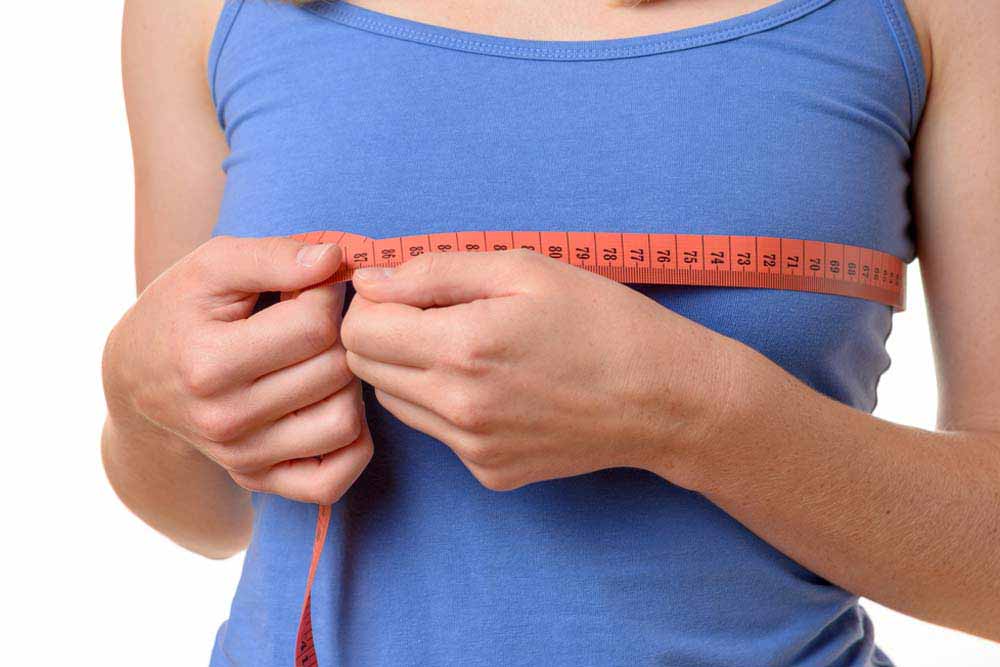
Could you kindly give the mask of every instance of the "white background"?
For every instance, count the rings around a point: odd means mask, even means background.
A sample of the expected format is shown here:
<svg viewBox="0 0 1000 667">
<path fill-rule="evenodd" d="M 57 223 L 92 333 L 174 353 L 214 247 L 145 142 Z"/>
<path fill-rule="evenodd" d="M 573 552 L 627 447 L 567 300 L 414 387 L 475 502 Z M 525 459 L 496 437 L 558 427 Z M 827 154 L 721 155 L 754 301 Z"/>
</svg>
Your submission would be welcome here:
<svg viewBox="0 0 1000 667">
<path fill-rule="evenodd" d="M 104 336 L 133 299 L 130 147 L 120 88 L 119 45 L 121 1 L 5 2 L 0 30 L 4 101 L 0 107 L 2 190 L 0 201 L 3 247 L 0 269 L 5 290 L 0 333 L 3 354 L 0 435 L 2 450 L 0 549 L 0 665 L 188 666 L 206 664 L 216 627 L 224 619 L 239 576 L 240 558 L 212 562 L 181 550 L 134 518 L 117 500 L 105 480 L 99 457 L 99 436 L 104 413 L 99 367 Z M 935 385 L 919 277 L 912 266 L 909 311 L 897 316 L 889 346 L 894 363 L 880 384 L 879 416 L 917 426 L 934 427 Z M 1000 665 L 1000 645 L 922 623 L 866 602 L 876 626 L 876 640 L 901 667 L 980 667 Z"/>
</svg>

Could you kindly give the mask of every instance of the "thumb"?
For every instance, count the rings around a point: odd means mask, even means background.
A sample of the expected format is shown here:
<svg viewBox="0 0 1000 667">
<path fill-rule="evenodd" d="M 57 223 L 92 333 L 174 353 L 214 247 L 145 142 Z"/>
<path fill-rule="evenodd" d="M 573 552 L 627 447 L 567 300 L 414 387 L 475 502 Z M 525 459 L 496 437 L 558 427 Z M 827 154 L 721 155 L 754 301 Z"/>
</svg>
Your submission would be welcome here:
<svg viewBox="0 0 1000 667">
<path fill-rule="evenodd" d="M 342 250 L 334 244 L 311 244 L 285 237 L 252 238 L 216 237 L 200 247 L 193 258 L 203 284 L 213 293 L 254 293 L 274 291 L 282 292 L 299 290 L 318 284 L 331 277 L 341 265 Z"/>
<path fill-rule="evenodd" d="M 515 250 L 514 251 L 425 253 L 394 268 L 372 267 L 361 268 L 354 271 L 352 279 L 356 292 L 370 301 L 401 303 L 421 308 L 449 306 L 480 299 L 506 296 L 522 292 L 521 285 L 527 275 L 529 251 Z"/>
</svg>

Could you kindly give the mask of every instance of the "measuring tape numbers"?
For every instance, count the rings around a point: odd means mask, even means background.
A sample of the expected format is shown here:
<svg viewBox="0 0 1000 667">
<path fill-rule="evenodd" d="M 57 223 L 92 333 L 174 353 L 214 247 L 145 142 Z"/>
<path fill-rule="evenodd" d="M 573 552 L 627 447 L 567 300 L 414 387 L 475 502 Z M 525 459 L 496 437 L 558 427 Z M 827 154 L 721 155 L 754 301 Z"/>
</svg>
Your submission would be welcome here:
<svg viewBox="0 0 1000 667">
<path fill-rule="evenodd" d="M 622 283 L 757 288 L 813 292 L 865 299 L 892 307 L 895 312 L 905 308 L 905 261 L 888 253 L 853 245 L 781 237 L 554 231 L 463 231 L 376 239 L 343 231 L 315 231 L 291 236 L 306 243 L 335 243 L 343 249 L 343 263 L 331 282 L 349 281 L 356 269 L 364 267 L 394 267 L 423 254 L 437 252 L 488 252 L 524 248 Z M 311 589 L 329 526 L 332 507 L 322 504 L 318 509 L 315 537 L 296 640 L 295 667 L 318 667 L 311 621 Z"/>
<path fill-rule="evenodd" d="M 860 298 L 892 306 L 898 312 L 905 308 L 905 264 L 901 259 L 884 252 L 852 245 L 778 237 L 588 232 L 488 231 L 465 231 L 375 239 L 341 231 L 316 231 L 292 236 L 307 243 L 335 243 L 343 249 L 344 264 L 333 277 L 334 282 L 348 281 L 357 267 L 394 267 L 424 253 L 501 251 L 518 248 L 531 250 L 623 283 L 729 287 L 748 287 L 815 292 Z"/>
</svg>

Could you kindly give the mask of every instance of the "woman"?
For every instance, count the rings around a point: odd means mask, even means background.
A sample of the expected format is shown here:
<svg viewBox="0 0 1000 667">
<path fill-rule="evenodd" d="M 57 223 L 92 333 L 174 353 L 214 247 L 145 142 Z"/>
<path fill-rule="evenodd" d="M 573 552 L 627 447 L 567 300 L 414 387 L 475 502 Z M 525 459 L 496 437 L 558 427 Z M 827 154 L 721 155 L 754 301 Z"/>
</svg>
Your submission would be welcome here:
<svg viewBox="0 0 1000 667">
<path fill-rule="evenodd" d="M 124 39 L 125 85 L 136 167 L 138 301 L 109 335 L 104 366 L 109 412 L 102 444 L 108 477 L 123 501 L 149 524 L 189 549 L 219 559 L 249 547 L 230 618 L 219 630 L 211 665 L 290 665 L 318 503 L 333 503 L 333 518 L 313 590 L 312 619 L 320 665 L 654 664 L 694 666 L 887 666 L 858 595 L 933 622 L 1000 640 L 1000 289 L 1000 190 L 993 165 L 1000 163 L 1000 3 L 884 0 L 667 0 L 628 7 L 576 0 L 281 3 L 256 0 L 127 1 Z M 301 244 L 287 236 L 324 228 L 380 237 L 458 230 L 520 229 L 762 235 L 854 244 L 921 261 L 940 377 L 939 432 L 902 427 L 872 418 L 893 313 L 888 306 L 856 298 L 779 290 L 623 285 L 529 251 L 425 255 L 394 269 L 356 274 L 349 288 L 324 284 L 345 258 L 334 244 Z M 269 307 L 254 307 L 262 291 L 295 295 Z"/>
</svg>

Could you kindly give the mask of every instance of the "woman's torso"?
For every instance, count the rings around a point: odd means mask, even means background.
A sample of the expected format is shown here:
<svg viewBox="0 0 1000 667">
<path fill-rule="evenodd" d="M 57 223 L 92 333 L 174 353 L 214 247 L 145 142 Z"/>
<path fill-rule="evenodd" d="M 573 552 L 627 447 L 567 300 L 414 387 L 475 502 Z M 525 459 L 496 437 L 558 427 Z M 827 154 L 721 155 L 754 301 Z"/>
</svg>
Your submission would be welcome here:
<svg viewBox="0 0 1000 667">
<path fill-rule="evenodd" d="M 299 8 L 256 0 L 229 0 L 219 21 L 209 64 L 214 99 L 230 145 L 224 201 L 215 233 L 260 236 L 334 228 L 376 237 L 455 230 L 532 229 L 739 234 L 797 237 L 868 246 L 911 260 L 913 252 L 907 203 L 909 147 L 924 101 L 923 69 L 913 32 L 899 0 L 785 0 L 749 15 L 671 33 L 601 42 L 530 42 L 437 28 L 338 3 Z M 499 493 L 484 489 L 445 445 L 407 427 L 379 406 L 366 386 L 368 416 L 376 446 L 372 463 L 337 506 L 313 595 L 312 610 L 320 665 L 658 664 L 694 667 L 886 665 L 858 599 L 784 556 L 699 495 L 637 469 L 613 469 Z M 878 378 L 890 363 L 883 345 L 892 325 L 889 307 L 845 297 L 767 290 L 651 287 L 638 288 L 665 306 L 757 349 L 817 390 L 865 411 L 874 408 Z M 255 494 L 256 525 L 230 618 L 220 629 L 212 661 L 215 667 L 290 665 L 314 522 L 314 506 Z"/>
</svg>

